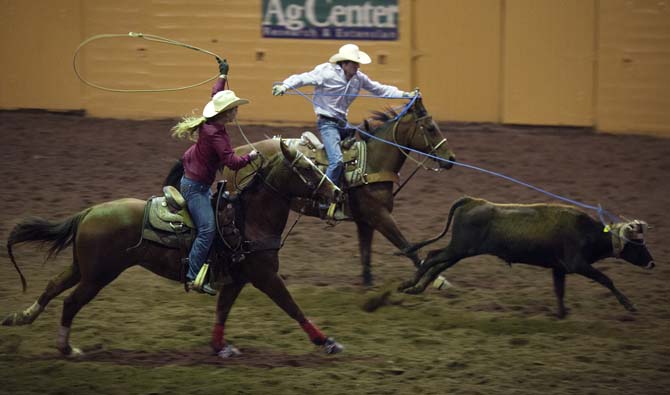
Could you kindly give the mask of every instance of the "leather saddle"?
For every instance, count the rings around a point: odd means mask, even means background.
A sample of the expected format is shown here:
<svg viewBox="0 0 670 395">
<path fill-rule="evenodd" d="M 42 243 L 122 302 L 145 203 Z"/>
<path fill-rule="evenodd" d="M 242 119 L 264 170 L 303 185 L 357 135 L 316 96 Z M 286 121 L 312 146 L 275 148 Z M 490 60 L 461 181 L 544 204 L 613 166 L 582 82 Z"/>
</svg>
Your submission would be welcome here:
<svg viewBox="0 0 670 395">
<path fill-rule="evenodd" d="M 243 235 L 244 211 L 241 207 L 240 195 L 230 195 L 226 190 L 226 181 L 219 181 L 214 199 L 212 203 L 217 216 L 217 235 L 209 257 L 220 264 L 210 265 L 210 283 L 214 288 L 218 288 L 223 284 L 228 284 L 232 281 L 245 281 L 235 274 L 235 264 L 244 260 L 246 255 L 253 252 L 265 250 L 278 250 L 281 246 L 281 238 L 270 238 L 255 240 L 246 240 Z M 145 206 L 141 241 L 134 248 L 138 247 L 144 240 L 150 240 L 169 248 L 180 249 L 183 257 L 187 257 L 196 234 L 196 228 L 187 209 L 185 200 L 179 191 L 171 186 L 164 186 L 163 191 L 164 195 L 150 198 Z"/>
<path fill-rule="evenodd" d="M 393 182 L 397 184 L 399 181 L 399 174 L 388 171 L 369 173 L 367 166 L 367 143 L 361 140 L 357 140 L 352 137 L 343 140 L 341 143 L 345 173 L 342 187 L 344 190 L 355 187 L 372 183 L 385 182 Z M 323 145 L 315 134 L 309 131 L 304 131 L 300 139 L 283 140 L 304 154 L 309 158 L 325 173 L 328 163 L 328 159 Z"/>
<path fill-rule="evenodd" d="M 358 141 L 353 138 L 342 140 L 341 145 L 345 170 L 343 181 L 343 188 L 357 186 L 367 183 L 365 180 L 367 164 L 367 144 L 363 141 Z M 309 158 L 325 173 L 328 166 L 328 158 L 323 145 L 316 135 L 310 131 L 304 131 L 299 139 L 294 139 L 288 143 L 296 144 L 298 149 Z"/>
<path fill-rule="evenodd" d="M 186 201 L 178 190 L 171 186 L 164 186 L 163 191 L 163 196 L 149 198 L 145 207 L 142 234 L 138 247 L 144 239 L 158 243 L 166 247 L 181 250 L 182 260 L 187 257 L 197 232 L 196 228 L 188 211 Z M 224 285 L 234 281 L 230 265 L 244 259 L 244 255 L 238 252 L 243 245 L 242 232 L 237 225 L 243 223 L 242 211 L 239 207 L 237 196 L 230 196 L 226 191 L 225 181 L 219 181 L 216 195 L 212 202 L 214 210 L 219 212 L 220 222 L 216 223 L 219 237 L 215 238 L 210 258 L 214 264 L 210 264 L 209 271 L 210 285 L 216 289 L 220 289 Z M 181 275 L 185 277 L 186 265 L 185 260 Z M 219 243 L 223 244 L 216 248 Z"/>
<path fill-rule="evenodd" d="M 378 182 L 391 182 L 398 183 L 399 179 L 398 174 L 391 172 L 384 172 L 368 173 L 367 164 L 367 145 L 365 141 L 356 140 L 352 137 L 342 141 L 341 145 L 345 169 L 341 187 L 346 194 L 347 189 Z M 325 173 L 328 166 L 328 158 L 322 143 L 314 133 L 305 130 L 299 139 L 292 139 L 284 140 L 288 144 L 301 152 L 310 159 Z M 295 211 L 324 219 L 345 220 L 351 220 L 351 215 L 347 198 L 342 202 L 334 213 L 323 212 L 318 203 L 308 198 L 293 198 L 291 208 Z"/>
<path fill-rule="evenodd" d="M 186 203 L 180 192 L 175 188 L 171 186 L 165 186 L 163 189 L 164 196 L 153 197 L 148 200 L 145 208 L 142 235 L 142 239 L 153 241 L 170 248 L 182 248 L 189 250 L 196 232 L 196 228 L 186 207 Z"/>
</svg>

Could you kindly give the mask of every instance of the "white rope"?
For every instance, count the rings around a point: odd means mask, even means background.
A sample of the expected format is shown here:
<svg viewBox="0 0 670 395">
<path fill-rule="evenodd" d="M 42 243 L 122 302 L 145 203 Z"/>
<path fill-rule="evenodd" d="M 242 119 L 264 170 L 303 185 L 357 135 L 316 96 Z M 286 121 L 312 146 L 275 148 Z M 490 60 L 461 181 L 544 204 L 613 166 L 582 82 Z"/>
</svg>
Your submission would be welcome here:
<svg viewBox="0 0 670 395">
<path fill-rule="evenodd" d="M 128 34 L 101 34 L 90 37 L 81 43 L 76 49 L 73 56 L 73 66 L 76 76 L 85 84 L 98 89 L 110 92 L 125 93 L 150 93 L 174 91 L 184 90 L 196 87 L 210 82 L 219 77 L 219 74 L 198 83 L 181 87 L 154 89 L 122 89 L 110 88 L 99 85 L 87 80 L 81 75 L 77 66 L 77 58 L 79 53 L 82 48 L 91 42 L 100 39 L 125 37 L 126 38 L 141 38 L 149 41 L 153 41 L 165 44 L 178 46 L 194 50 L 219 58 L 219 56 L 209 51 L 187 44 L 167 38 L 149 34 L 129 32 Z"/>
</svg>

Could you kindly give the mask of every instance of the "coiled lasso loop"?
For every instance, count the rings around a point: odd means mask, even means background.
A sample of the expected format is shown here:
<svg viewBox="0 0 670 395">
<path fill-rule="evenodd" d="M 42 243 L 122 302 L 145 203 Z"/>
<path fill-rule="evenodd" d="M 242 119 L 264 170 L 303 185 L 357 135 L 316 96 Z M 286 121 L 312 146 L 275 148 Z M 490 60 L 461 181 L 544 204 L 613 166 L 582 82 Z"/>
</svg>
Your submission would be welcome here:
<svg viewBox="0 0 670 395">
<path fill-rule="evenodd" d="M 110 88 L 99 85 L 85 79 L 81 74 L 77 65 L 77 58 L 81 49 L 93 41 L 101 39 L 118 38 L 138 38 L 165 44 L 178 46 L 207 54 L 217 58 L 221 58 L 217 55 L 204 49 L 163 37 L 149 34 L 130 32 L 126 34 L 100 34 L 92 36 L 81 43 L 76 49 L 73 56 L 73 68 L 76 75 L 83 83 L 92 87 L 109 92 L 132 93 L 149 93 L 175 91 L 190 89 L 210 82 L 219 77 L 219 74 L 200 82 L 190 85 L 172 88 L 148 89 L 122 89 Z"/>
</svg>

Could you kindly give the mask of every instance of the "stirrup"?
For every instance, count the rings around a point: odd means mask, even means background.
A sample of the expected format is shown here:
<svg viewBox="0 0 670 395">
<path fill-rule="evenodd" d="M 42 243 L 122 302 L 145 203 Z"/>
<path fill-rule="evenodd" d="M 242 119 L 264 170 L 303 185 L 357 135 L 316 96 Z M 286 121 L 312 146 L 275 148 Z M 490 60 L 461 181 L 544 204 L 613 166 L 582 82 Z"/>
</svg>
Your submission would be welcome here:
<svg viewBox="0 0 670 395">
<path fill-rule="evenodd" d="M 326 218 L 332 220 L 334 219 L 335 212 L 337 207 L 336 203 L 331 203 L 326 213 Z"/>
<path fill-rule="evenodd" d="M 344 211 L 344 208 L 342 204 L 332 203 L 328 208 L 325 215 L 324 220 L 331 222 L 336 222 L 351 219 L 350 216 L 346 215 Z"/>
<path fill-rule="evenodd" d="M 207 275 L 209 267 L 209 263 L 204 263 L 201 268 L 196 278 L 193 282 L 194 287 L 199 288 L 197 289 L 202 289 L 204 282 L 205 279 Z"/>
<path fill-rule="evenodd" d="M 186 283 L 187 291 L 191 291 L 191 290 L 198 293 L 206 294 L 211 296 L 215 296 L 218 292 L 208 284 L 205 284 L 200 287 L 197 287 L 193 284 L 195 283 L 191 281 Z"/>
</svg>

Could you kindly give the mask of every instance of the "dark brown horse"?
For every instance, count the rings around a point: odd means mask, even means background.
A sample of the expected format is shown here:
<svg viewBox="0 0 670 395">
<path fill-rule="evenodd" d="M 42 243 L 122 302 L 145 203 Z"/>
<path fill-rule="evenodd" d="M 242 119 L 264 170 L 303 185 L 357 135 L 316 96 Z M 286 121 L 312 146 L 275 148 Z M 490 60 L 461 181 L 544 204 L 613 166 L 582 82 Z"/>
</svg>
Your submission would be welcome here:
<svg viewBox="0 0 670 395">
<path fill-rule="evenodd" d="M 19 272 L 25 290 L 25 280 L 14 260 L 12 246 L 26 242 L 49 243 L 51 256 L 69 246 L 73 245 L 73 262 L 67 269 L 50 281 L 45 290 L 36 302 L 27 309 L 11 314 L 4 319 L 3 325 L 23 325 L 32 323 L 55 296 L 76 285 L 74 291 L 65 298 L 57 346 L 63 355 L 78 355 L 82 352 L 69 344 L 70 329 L 75 315 L 107 285 L 129 267 L 139 265 L 165 278 L 180 282 L 182 270 L 180 249 L 173 249 L 151 242 L 142 242 L 138 247 L 142 226 L 145 201 L 127 198 L 104 203 L 86 209 L 61 222 L 52 222 L 37 218 L 27 219 L 15 226 L 8 239 L 7 246 L 10 258 Z M 315 195 L 331 202 L 336 199 L 339 189 L 326 178 L 321 171 L 300 153 L 279 143 L 282 153 L 270 156 L 270 160 L 258 169 L 256 177 L 240 195 L 244 214 L 244 237 L 248 241 L 279 240 L 289 215 L 291 197 Z M 224 358 L 240 353 L 232 345 L 226 344 L 223 334 L 224 325 L 233 304 L 245 284 L 249 282 L 267 295 L 282 309 L 302 326 L 312 342 L 325 348 L 328 353 L 338 352 L 343 348 L 331 338 L 327 337 L 307 319 L 288 291 L 278 273 L 278 248 L 262 249 L 246 254 L 245 259 L 238 265 L 234 283 L 223 287 L 218 296 L 217 319 L 211 344 L 215 352 Z M 216 216 L 223 216 L 220 210 Z"/>
<path fill-rule="evenodd" d="M 401 232 L 392 215 L 394 199 L 393 187 L 399 172 L 408 157 L 408 152 L 383 141 L 390 142 L 444 159 L 437 162 L 442 169 L 452 168 L 455 157 L 448 145 L 445 137 L 424 106 L 420 98 L 415 100 L 407 112 L 400 116 L 393 110 L 383 113 L 377 113 L 371 123 L 365 122 L 365 127 L 375 138 L 363 136 L 367 141 L 367 184 L 344 188 L 347 193 L 347 203 L 351 216 L 357 227 L 364 285 L 372 285 L 373 279 L 371 271 L 371 248 L 374 230 L 378 231 L 398 249 L 403 250 L 411 245 Z M 268 155 L 279 151 L 279 146 L 276 140 L 269 139 L 254 144 L 253 147 Z M 307 210 L 294 204 L 292 208 L 308 215 L 318 217 L 320 212 Z M 420 263 L 419 256 L 415 253 L 407 255 L 417 267 Z M 238 155 L 249 151 L 253 148 L 248 145 L 237 148 Z M 244 169 L 237 174 L 237 179 L 244 178 L 246 170 Z M 225 173 L 227 179 L 232 180 L 236 177 L 231 173 Z"/>
</svg>

